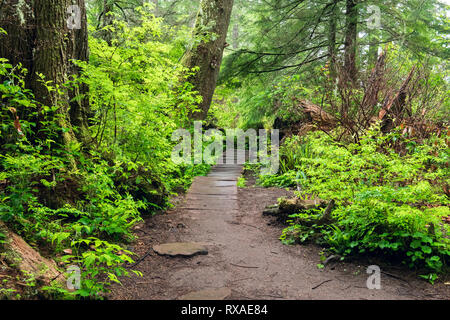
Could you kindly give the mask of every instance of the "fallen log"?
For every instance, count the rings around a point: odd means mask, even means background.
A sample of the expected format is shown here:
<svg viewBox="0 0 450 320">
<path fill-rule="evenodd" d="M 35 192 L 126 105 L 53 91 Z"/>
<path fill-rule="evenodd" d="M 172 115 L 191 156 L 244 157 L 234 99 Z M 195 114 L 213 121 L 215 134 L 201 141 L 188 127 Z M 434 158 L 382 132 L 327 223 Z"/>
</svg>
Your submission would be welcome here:
<svg viewBox="0 0 450 320">
<path fill-rule="evenodd" d="M 287 120 L 277 118 L 274 123 L 273 128 L 280 130 L 280 137 L 282 138 L 294 135 L 298 135 L 302 136 L 311 131 L 318 130 L 324 130 L 328 132 L 337 126 L 337 119 L 320 107 L 306 100 L 294 98 L 293 99 L 295 107 L 295 111 L 302 119 L 297 121 Z"/>
<path fill-rule="evenodd" d="M 335 118 L 330 114 L 325 111 L 320 107 L 308 101 L 304 100 L 297 100 L 299 105 L 303 110 L 303 111 L 307 116 L 309 121 L 319 125 L 319 127 L 324 127 L 328 128 L 331 127 L 335 127 L 337 122 Z"/>
<path fill-rule="evenodd" d="M 326 201 L 320 199 L 304 200 L 297 198 L 285 199 L 287 198 L 281 198 L 278 207 L 281 213 L 289 214 L 293 214 L 308 210 L 322 207 L 326 205 Z"/>
<path fill-rule="evenodd" d="M 18 235 L 10 230 L 3 222 L 0 222 L 0 228 L 6 235 L 7 243 L 5 247 L 7 253 L 5 256 L 7 263 L 11 266 L 21 271 L 24 271 L 35 276 L 36 279 L 42 281 L 46 284 L 50 284 L 54 279 L 61 283 L 65 281 L 63 274 L 57 270 L 56 263 L 52 260 L 42 257 L 41 254 L 34 249 L 28 244 Z"/>
<path fill-rule="evenodd" d="M 324 225 L 332 223 L 331 213 L 335 205 L 334 199 L 327 203 L 325 200 L 319 199 L 304 200 L 297 198 L 280 198 L 278 206 L 269 206 L 263 211 L 263 215 L 276 217 L 279 220 L 284 222 L 288 219 L 290 215 L 306 212 L 312 209 L 318 209 L 326 207 L 324 213 L 320 218 L 316 219 L 306 219 L 296 218 L 296 222 L 300 224 L 308 226 L 317 225 Z"/>
</svg>

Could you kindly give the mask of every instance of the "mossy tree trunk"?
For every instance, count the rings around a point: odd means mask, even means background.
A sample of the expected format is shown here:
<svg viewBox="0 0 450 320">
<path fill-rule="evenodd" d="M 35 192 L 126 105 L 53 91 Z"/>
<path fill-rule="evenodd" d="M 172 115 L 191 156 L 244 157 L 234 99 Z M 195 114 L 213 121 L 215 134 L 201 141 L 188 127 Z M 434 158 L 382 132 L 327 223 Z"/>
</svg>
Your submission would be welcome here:
<svg viewBox="0 0 450 320">
<path fill-rule="evenodd" d="M 203 98 L 203 100 L 199 106 L 200 111 L 193 114 L 193 119 L 205 119 L 211 104 L 217 81 L 223 56 L 223 52 L 226 45 L 226 38 L 229 26 L 234 0 L 201 0 L 199 11 L 194 29 L 194 38 L 208 39 L 195 46 L 186 52 L 183 58 L 182 62 L 185 67 L 190 68 L 199 67 L 199 71 L 187 80 L 192 83 Z"/>
<path fill-rule="evenodd" d="M 47 106 L 59 106 L 58 115 L 60 125 L 65 128 L 62 137 L 63 142 L 67 144 L 77 140 L 88 144 L 87 116 L 88 112 L 87 86 L 69 90 L 63 94 L 58 94 L 54 91 L 48 92 L 47 88 L 43 85 L 38 74 L 42 74 L 46 81 L 50 81 L 53 87 L 60 86 L 80 73 L 79 68 L 71 62 L 72 59 L 87 61 L 88 57 L 88 48 L 86 10 L 84 0 L 78 0 L 74 2 L 67 0 L 54 1 L 50 0 L 13 0 L 0 3 L 0 26 L 7 31 L 8 35 L 2 38 L 2 44 L 0 48 L 0 56 L 6 58 L 14 65 L 21 63 L 29 72 L 26 79 L 26 85 L 33 91 L 36 101 Z M 80 22 L 70 29 L 68 8 L 73 5 L 77 5 Z M 79 127 L 76 134 L 73 129 L 73 125 Z M 81 94 L 81 99 L 72 99 Z M 38 120 L 38 129 L 42 125 Z"/>
</svg>

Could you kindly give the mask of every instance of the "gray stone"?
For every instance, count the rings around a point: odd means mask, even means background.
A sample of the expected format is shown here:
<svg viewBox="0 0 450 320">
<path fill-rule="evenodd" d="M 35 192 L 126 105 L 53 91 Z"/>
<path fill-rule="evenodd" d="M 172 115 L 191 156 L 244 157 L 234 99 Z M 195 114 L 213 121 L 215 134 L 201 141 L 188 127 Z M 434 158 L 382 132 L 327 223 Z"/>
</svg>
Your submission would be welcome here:
<svg viewBox="0 0 450 320">
<path fill-rule="evenodd" d="M 179 296 L 179 300 L 223 300 L 229 297 L 232 293 L 230 288 L 215 288 L 213 289 L 207 289 L 199 291 L 189 293 L 180 297 Z"/>
<path fill-rule="evenodd" d="M 169 243 L 168 244 L 154 245 L 153 249 L 157 254 L 161 255 L 165 255 L 174 257 L 179 256 L 185 257 L 189 257 L 197 255 L 208 255 L 208 250 L 203 245 L 196 243 Z"/>
</svg>

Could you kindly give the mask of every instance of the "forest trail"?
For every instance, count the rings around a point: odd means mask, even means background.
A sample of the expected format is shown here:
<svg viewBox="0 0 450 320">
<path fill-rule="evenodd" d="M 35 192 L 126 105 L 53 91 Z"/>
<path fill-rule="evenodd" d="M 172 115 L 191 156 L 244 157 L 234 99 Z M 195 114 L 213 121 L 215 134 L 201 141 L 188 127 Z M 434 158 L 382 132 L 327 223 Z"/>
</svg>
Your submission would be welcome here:
<svg viewBox="0 0 450 320">
<path fill-rule="evenodd" d="M 381 278 L 381 290 L 369 290 L 366 285 L 368 265 L 351 263 L 331 263 L 321 270 L 316 266 L 320 261 L 318 253 L 320 249 L 315 246 L 285 246 L 278 240 L 282 229 L 261 214 L 265 206 L 276 202 L 278 197 L 291 194 L 285 189 L 252 187 L 238 190 L 237 181 L 243 170 L 242 165 L 216 165 L 207 177 L 197 177 L 183 201 L 167 214 L 149 218 L 135 229 L 140 238 L 132 248 L 141 257 L 131 269 L 142 271 L 144 277 L 121 278 L 123 286 L 115 285 L 109 299 L 128 299 L 161 300 L 183 299 L 185 295 L 208 289 L 220 289 L 200 293 L 204 297 L 239 300 L 256 299 L 262 300 L 281 299 L 297 300 L 324 299 L 436 299 L 448 298 L 447 294 L 403 270 L 384 269 Z M 175 242 L 191 242 L 203 245 L 208 249 L 208 255 L 198 255 L 191 258 L 160 256 L 153 249 L 154 245 Z"/>
</svg>

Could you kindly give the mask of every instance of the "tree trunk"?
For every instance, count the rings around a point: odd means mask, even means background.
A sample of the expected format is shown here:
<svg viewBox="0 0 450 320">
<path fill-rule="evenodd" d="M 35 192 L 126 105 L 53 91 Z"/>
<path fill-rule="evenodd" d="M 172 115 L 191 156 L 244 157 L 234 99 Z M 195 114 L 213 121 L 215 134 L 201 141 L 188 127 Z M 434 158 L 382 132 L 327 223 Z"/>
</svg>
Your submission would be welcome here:
<svg viewBox="0 0 450 320">
<path fill-rule="evenodd" d="M 350 81 L 352 84 L 356 84 L 357 76 L 356 58 L 357 46 L 356 47 L 357 39 L 357 25 L 358 17 L 357 0 L 347 0 L 346 5 L 346 23 L 345 44 L 345 48 L 344 69 L 345 75 L 344 77 L 346 81 Z"/>
<path fill-rule="evenodd" d="M 75 134 L 79 141 L 88 146 L 92 140 L 90 137 L 88 120 L 91 114 L 91 110 L 89 104 L 89 98 L 88 93 L 89 89 L 86 84 L 80 84 L 80 87 L 73 90 L 69 91 L 70 107 L 70 120 L 72 125 L 78 128 L 78 130 Z M 89 61 L 89 55 L 88 36 L 85 0 L 78 0 L 77 2 L 81 12 L 81 28 L 71 30 L 68 43 L 68 56 L 72 59 L 83 61 Z M 80 75 L 81 69 L 69 61 L 68 63 L 68 76 Z M 80 99 L 73 99 L 79 95 Z"/>
<path fill-rule="evenodd" d="M 232 9 L 234 0 L 201 0 L 199 11 L 194 29 L 194 38 L 207 36 L 209 40 L 204 41 L 187 51 L 183 58 L 182 62 L 184 66 L 191 69 L 195 67 L 199 67 L 199 71 L 187 80 L 193 84 L 203 99 L 199 106 L 200 110 L 191 116 L 195 119 L 205 119 L 211 104 L 222 61 L 223 53 L 226 43 L 226 38 L 231 16 Z"/>
<path fill-rule="evenodd" d="M 88 137 L 87 126 L 88 101 L 86 97 L 70 102 L 76 96 L 87 92 L 86 85 L 59 95 L 55 91 L 49 92 L 40 80 L 38 74 L 42 74 L 46 81 L 51 81 L 51 87 L 61 86 L 74 76 L 78 75 L 80 70 L 69 60 L 73 59 L 87 61 L 88 53 L 86 11 L 83 0 L 72 1 L 68 0 L 61 0 L 57 2 L 49 0 L 30 0 L 24 1 L 14 0 L 0 3 L 0 26 L 8 32 L 7 36 L 3 37 L 0 49 L 0 56 L 6 58 L 14 65 L 21 63 L 29 71 L 26 80 L 26 86 L 33 91 L 36 101 L 47 106 L 59 106 L 58 113 L 59 124 L 65 129 L 62 135 L 62 141 L 66 144 L 79 140 L 86 142 Z M 78 6 L 74 11 L 74 20 L 70 19 L 69 8 L 74 4 Z M 80 127 L 75 135 L 72 125 Z M 37 129 L 39 130 L 42 126 L 38 119 Z M 80 23 L 73 23 L 78 18 L 80 18 Z"/>
<path fill-rule="evenodd" d="M 35 40 L 36 27 L 34 21 L 33 8 L 30 1 L 22 2 L 18 0 L 13 0 L 9 1 L 0 1 L 0 27 L 4 29 L 7 33 L 7 36 L 2 36 L 0 40 L 0 57 L 7 58 L 14 67 L 20 63 L 29 71 L 26 83 L 30 84 L 31 72 L 33 64 L 33 55 L 34 45 L 31 45 Z"/>
<path fill-rule="evenodd" d="M 377 62 L 378 58 L 379 44 L 379 30 L 375 29 L 369 31 L 369 41 L 370 41 L 368 53 L 367 63 L 369 67 L 375 66 Z"/>
<path fill-rule="evenodd" d="M 104 28 L 113 24 L 113 18 L 114 18 L 113 14 L 114 2 L 110 0 L 103 0 L 103 9 L 101 23 L 101 28 Z M 100 35 L 102 39 L 104 39 L 111 47 L 112 36 L 112 32 L 109 30 L 101 30 Z"/>
<path fill-rule="evenodd" d="M 331 10 L 329 24 L 329 33 L 328 44 L 329 64 L 330 76 L 334 83 L 337 75 L 336 64 L 336 43 L 337 21 L 337 8 L 338 0 L 334 0 Z"/>
</svg>

